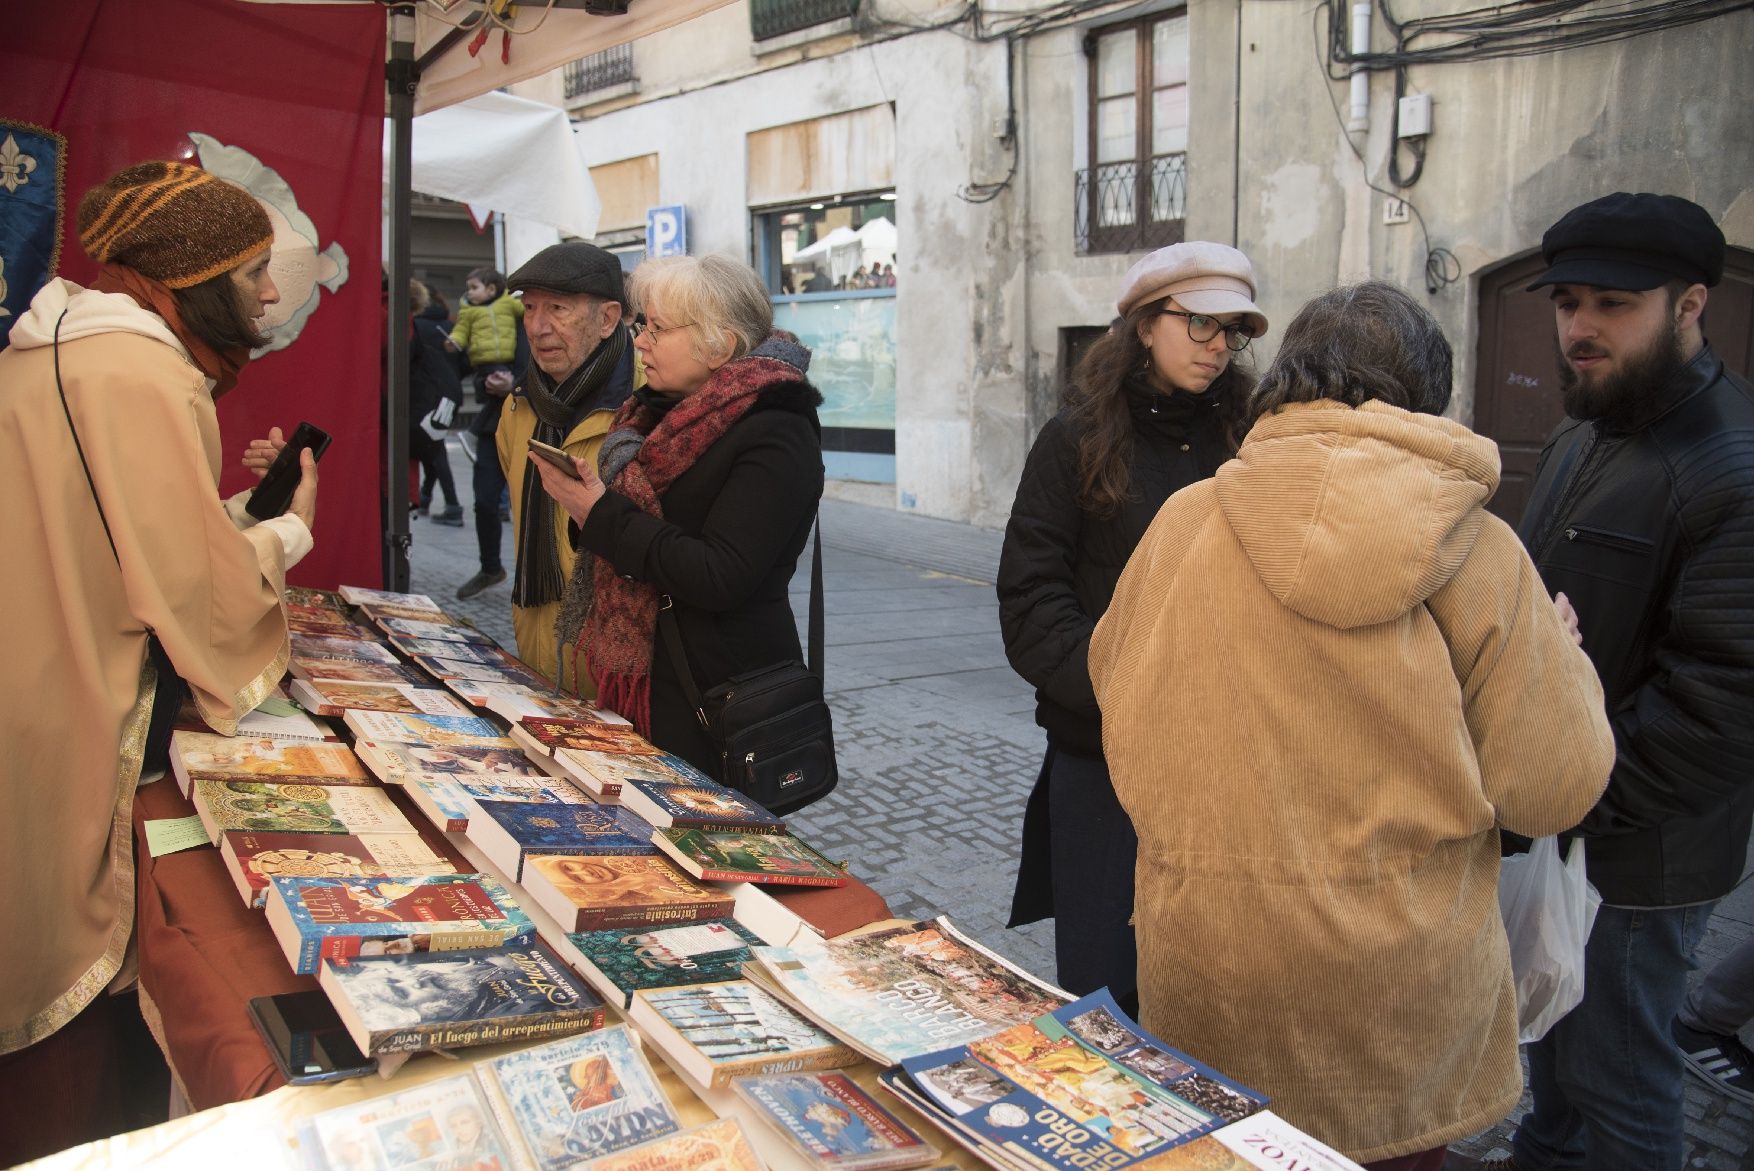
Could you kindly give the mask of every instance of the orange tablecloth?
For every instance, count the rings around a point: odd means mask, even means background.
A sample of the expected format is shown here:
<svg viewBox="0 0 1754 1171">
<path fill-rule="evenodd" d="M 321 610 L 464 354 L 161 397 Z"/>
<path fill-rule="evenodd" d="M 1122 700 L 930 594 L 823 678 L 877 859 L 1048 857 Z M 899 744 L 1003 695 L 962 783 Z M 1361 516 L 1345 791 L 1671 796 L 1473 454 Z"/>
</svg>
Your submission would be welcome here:
<svg viewBox="0 0 1754 1171">
<path fill-rule="evenodd" d="M 134 809 L 138 895 L 136 931 L 143 1005 L 173 1072 L 194 1108 L 204 1109 L 257 1096 L 285 1083 L 245 1009 L 250 998 L 317 988 L 315 977 L 293 975 L 261 911 L 245 907 L 216 848 L 201 848 L 150 858 L 143 821 L 192 816 L 195 810 L 168 776 L 139 790 Z M 841 889 L 767 888 L 799 915 L 831 936 L 890 916 L 887 904 L 875 891 L 856 879 Z M 393 785 L 387 789 L 430 846 L 464 871 L 471 868 L 458 852 Z"/>
</svg>

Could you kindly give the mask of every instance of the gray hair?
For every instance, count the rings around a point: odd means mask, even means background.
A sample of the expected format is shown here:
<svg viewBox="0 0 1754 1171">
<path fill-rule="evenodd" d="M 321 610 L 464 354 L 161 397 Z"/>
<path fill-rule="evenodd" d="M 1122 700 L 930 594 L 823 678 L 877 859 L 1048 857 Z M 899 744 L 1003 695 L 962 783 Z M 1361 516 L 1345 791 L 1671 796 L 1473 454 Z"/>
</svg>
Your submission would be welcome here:
<svg viewBox="0 0 1754 1171">
<path fill-rule="evenodd" d="M 1251 422 L 1290 403 L 1333 400 L 1355 407 L 1374 400 L 1419 413 L 1442 414 L 1450 401 L 1452 383 L 1453 352 L 1436 319 L 1400 288 L 1382 281 L 1367 281 L 1324 293 L 1305 304 L 1287 329 L 1275 359 L 1252 394 L 1247 414 Z"/>
<path fill-rule="evenodd" d="M 736 260 L 715 253 L 700 257 L 682 256 L 648 260 L 635 269 L 629 284 L 629 295 L 637 310 L 643 313 L 655 301 L 667 314 L 692 327 L 695 357 L 705 360 L 708 356 L 702 349 L 728 353 L 732 359 L 746 355 L 769 336 L 773 327 L 772 306 L 766 286 L 752 268 Z"/>
</svg>

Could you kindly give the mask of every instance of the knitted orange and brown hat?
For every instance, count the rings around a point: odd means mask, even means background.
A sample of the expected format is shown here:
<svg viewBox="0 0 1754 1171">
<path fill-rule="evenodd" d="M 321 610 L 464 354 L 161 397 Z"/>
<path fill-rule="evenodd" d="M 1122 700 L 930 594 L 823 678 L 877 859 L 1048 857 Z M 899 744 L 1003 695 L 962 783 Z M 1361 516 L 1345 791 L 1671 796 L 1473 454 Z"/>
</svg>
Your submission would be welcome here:
<svg viewBox="0 0 1754 1171">
<path fill-rule="evenodd" d="M 151 161 L 128 167 L 85 194 L 77 212 L 80 245 L 93 261 L 125 265 L 173 289 L 188 288 L 236 267 L 272 244 L 273 228 L 265 209 L 248 192 L 195 166 L 173 161 Z"/>
</svg>

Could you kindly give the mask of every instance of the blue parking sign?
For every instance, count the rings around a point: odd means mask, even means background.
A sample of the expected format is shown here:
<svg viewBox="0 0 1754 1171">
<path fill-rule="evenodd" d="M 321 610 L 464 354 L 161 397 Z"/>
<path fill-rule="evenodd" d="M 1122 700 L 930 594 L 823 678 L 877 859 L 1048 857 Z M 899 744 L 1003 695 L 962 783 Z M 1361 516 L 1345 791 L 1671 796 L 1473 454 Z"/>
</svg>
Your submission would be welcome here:
<svg viewBox="0 0 1754 1171">
<path fill-rule="evenodd" d="M 646 242 L 646 255 L 651 258 L 683 255 L 687 253 L 686 213 L 683 205 L 648 208 Z"/>
</svg>

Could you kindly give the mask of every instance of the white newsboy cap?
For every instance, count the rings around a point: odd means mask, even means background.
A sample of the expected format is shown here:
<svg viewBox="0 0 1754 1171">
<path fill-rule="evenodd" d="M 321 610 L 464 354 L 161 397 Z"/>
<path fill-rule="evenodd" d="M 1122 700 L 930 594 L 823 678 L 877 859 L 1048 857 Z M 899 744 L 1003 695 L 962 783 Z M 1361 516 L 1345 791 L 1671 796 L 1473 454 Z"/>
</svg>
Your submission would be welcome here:
<svg viewBox="0 0 1754 1171">
<path fill-rule="evenodd" d="M 1252 301 L 1256 290 L 1252 266 L 1243 252 L 1215 242 L 1189 241 L 1157 249 L 1133 265 L 1126 274 L 1117 307 L 1122 316 L 1141 304 L 1171 296 L 1185 310 L 1205 314 L 1243 313 L 1258 337 L 1268 330 L 1268 320 Z"/>
</svg>

